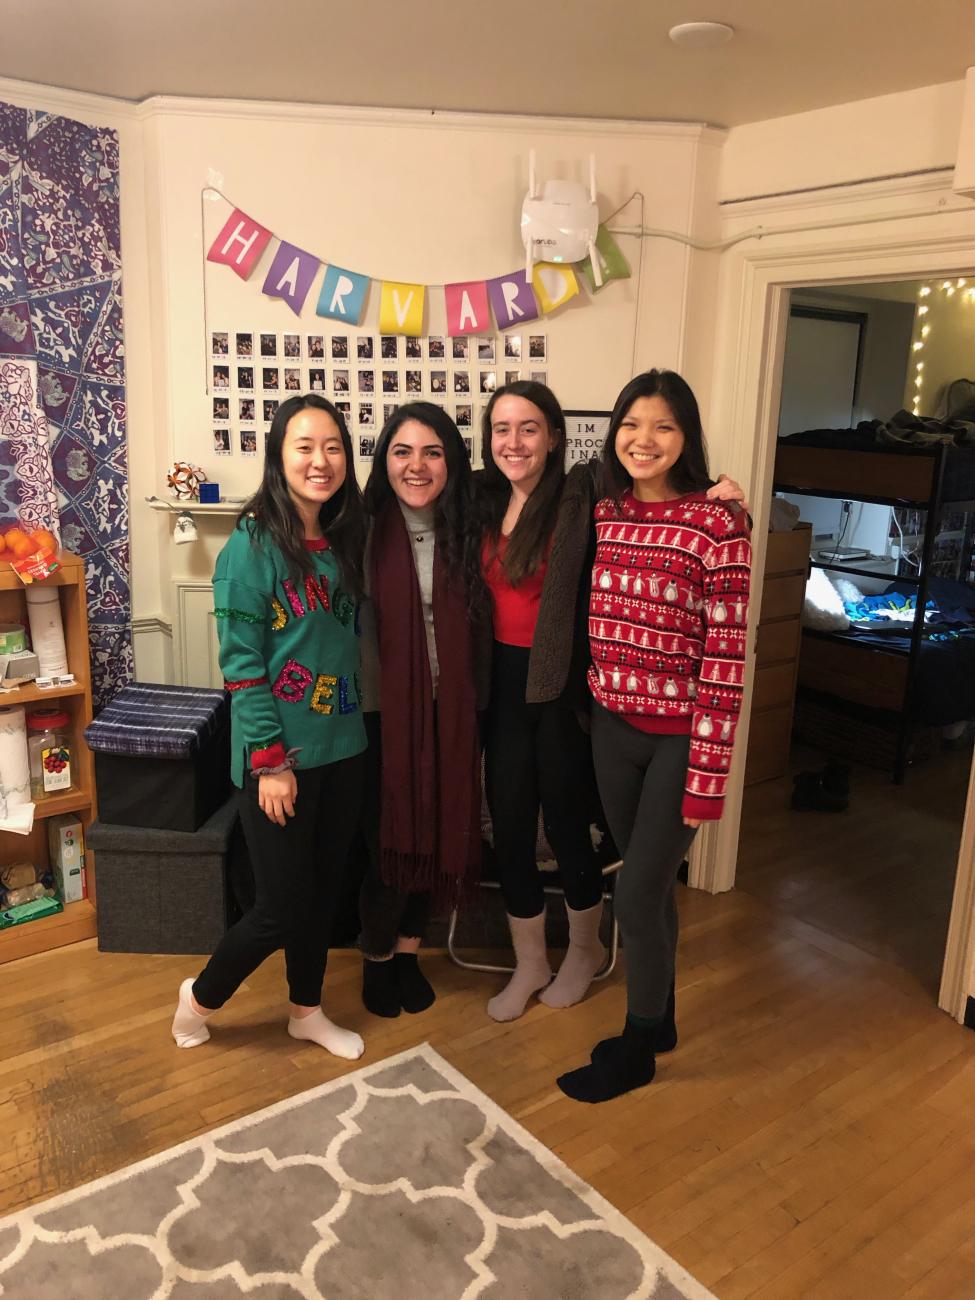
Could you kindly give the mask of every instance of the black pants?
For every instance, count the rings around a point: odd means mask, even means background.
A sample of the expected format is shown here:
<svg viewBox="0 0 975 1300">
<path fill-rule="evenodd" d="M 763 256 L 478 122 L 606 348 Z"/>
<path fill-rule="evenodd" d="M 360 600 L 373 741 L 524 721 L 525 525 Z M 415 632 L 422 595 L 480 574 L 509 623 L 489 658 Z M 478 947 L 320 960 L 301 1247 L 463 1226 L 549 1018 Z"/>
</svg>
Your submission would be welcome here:
<svg viewBox="0 0 975 1300">
<path fill-rule="evenodd" d="M 316 1006 L 321 1000 L 331 919 L 360 809 L 365 756 L 360 755 L 296 773 L 298 788 L 294 815 L 283 828 L 263 814 L 258 803 L 258 780 L 248 776 L 236 798 L 254 871 L 256 894 L 254 905 L 221 939 L 211 959 L 194 984 L 193 993 L 199 1004 L 208 1009 L 220 1008 L 252 972 L 274 951 L 284 948 L 290 1001 L 301 1006 Z"/>
<path fill-rule="evenodd" d="M 362 839 L 366 854 L 366 863 L 359 901 L 361 928 L 361 947 L 365 957 L 384 958 L 393 953 L 398 937 L 423 939 L 429 915 L 431 897 L 428 892 L 405 892 L 385 883 L 382 877 L 380 847 L 381 787 L 381 721 L 379 712 L 364 713 L 368 743 L 361 823 Z"/>
<path fill-rule="evenodd" d="M 601 869 L 591 841 L 590 824 L 597 816 L 590 743 L 573 710 L 557 703 L 525 704 L 529 649 L 495 643 L 490 703 L 485 728 L 486 792 L 493 825 L 494 845 L 502 891 L 509 914 L 523 919 L 539 915 L 544 909 L 543 881 L 535 858 L 540 805 L 545 833 L 556 859 L 567 905 L 577 911 L 595 906 L 602 898 Z"/>
<path fill-rule="evenodd" d="M 610 830 L 623 858 L 615 887 L 614 906 L 626 952 L 628 1011 L 637 1016 L 656 1019 L 663 1015 L 674 974 L 678 928 L 675 886 L 677 874 L 696 832 L 683 824 L 681 809 L 689 755 L 690 735 L 647 734 L 595 703 L 592 721 L 593 756 L 601 799 Z"/>
</svg>

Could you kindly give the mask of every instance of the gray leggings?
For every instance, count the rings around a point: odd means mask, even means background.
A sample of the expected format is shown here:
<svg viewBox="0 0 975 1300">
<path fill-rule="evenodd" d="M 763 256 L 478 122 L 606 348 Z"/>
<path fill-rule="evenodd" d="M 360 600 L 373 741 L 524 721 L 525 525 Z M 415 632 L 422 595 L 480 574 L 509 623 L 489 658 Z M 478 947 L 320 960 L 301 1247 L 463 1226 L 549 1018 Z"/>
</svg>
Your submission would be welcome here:
<svg viewBox="0 0 975 1300">
<path fill-rule="evenodd" d="M 674 975 L 678 925 L 674 887 L 679 869 L 696 832 L 683 824 L 681 809 L 689 755 L 690 736 L 644 733 L 594 702 L 591 738 L 598 788 L 610 830 L 624 860 L 615 886 L 614 905 L 626 953 L 628 1014 L 653 1020 L 663 1016 Z"/>
</svg>

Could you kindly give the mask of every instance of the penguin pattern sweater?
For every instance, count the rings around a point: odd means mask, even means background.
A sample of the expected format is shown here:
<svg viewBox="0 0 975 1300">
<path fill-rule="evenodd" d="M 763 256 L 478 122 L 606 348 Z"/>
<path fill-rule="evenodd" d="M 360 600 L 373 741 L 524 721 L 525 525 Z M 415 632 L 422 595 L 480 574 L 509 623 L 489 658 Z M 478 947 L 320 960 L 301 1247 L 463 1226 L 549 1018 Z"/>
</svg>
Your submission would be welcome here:
<svg viewBox="0 0 975 1300">
<path fill-rule="evenodd" d="M 682 816 L 704 820 L 720 819 L 743 691 L 751 551 L 746 514 L 698 493 L 663 502 L 640 502 L 627 492 L 619 501 L 603 498 L 595 509 L 597 544 L 592 580 L 589 627 L 592 663 L 588 683 L 596 701 L 641 731 L 690 735 L 691 742 Z"/>
</svg>

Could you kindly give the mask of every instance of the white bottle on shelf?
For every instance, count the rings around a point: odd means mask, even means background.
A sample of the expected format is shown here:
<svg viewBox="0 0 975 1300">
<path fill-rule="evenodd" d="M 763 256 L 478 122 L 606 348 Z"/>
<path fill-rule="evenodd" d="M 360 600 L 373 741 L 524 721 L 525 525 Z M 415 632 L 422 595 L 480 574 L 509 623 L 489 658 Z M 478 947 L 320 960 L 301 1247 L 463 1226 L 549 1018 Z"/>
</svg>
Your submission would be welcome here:
<svg viewBox="0 0 975 1300">
<path fill-rule="evenodd" d="M 27 610 L 33 648 L 39 660 L 39 675 L 45 677 L 69 672 L 58 592 L 58 587 L 46 587 L 41 584 L 32 584 L 26 590 Z"/>
</svg>

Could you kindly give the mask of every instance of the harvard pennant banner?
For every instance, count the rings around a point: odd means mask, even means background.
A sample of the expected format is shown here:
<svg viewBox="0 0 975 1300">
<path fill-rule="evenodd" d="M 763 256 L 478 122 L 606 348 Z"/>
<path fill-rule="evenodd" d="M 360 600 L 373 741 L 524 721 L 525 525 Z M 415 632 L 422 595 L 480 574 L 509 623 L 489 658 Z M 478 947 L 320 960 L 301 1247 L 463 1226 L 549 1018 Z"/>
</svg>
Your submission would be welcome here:
<svg viewBox="0 0 975 1300">
<path fill-rule="evenodd" d="M 486 281 L 465 282 L 444 285 L 447 322 L 447 332 L 449 336 L 487 333 L 491 331 L 491 321 L 487 287 Z"/>
<path fill-rule="evenodd" d="M 321 263 L 318 258 L 286 242 L 281 242 L 264 282 L 263 291 L 264 295 L 283 298 L 295 314 L 300 316 L 305 299 Z"/>
<path fill-rule="evenodd" d="M 631 269 L 617 242 L 607 228 L 601 225 L 597 231 L 596 248 L 604 286 L 611 281 L 630 277 Z M 597 293 L 602 286 L 597 286 L 593 276 L 591 262 L 588 257 L 579 266 L 591 293 Z"/>
<path fill-rule="evenodd" d="M 330 264 L 327 269 L 319 295 L 316 311 L 317 315 L 357 325 L 360 321 L 370 281 L 369 277 Z"/>
<path fill-rule="evenodd" d="M 503 330 L 513 325 L 529 322 L 538 318 L 539 312 L 534 293 L 523 269 L 504 276 L 498 277 L 487 282 L 490 299 L 499 328 Z"/>
<path fill-rule="evenodd" d="M 234 210 L 207 254 L 207 261 L 228 265 L 242 280 L 247 280 L 272 236 L 272 232 L 265 228 L 238 209 Z"/>
<path fill-rule="evenodd" d="M 384 281 L 381 290 L 380 319 L 379 326 L 380 333 L 391 334 L 422 335 L 423 325 L 425 294 L 425 286 L 421 285 Z"/>
<path fill-rule="evenodd" d="M 536 298 L 543 313 L 548 314 L 564 304 L 577 295 L 579 291 L 578 281 L 574 271 L 570 265 L 543 262 L 533 265 L 532 283 Z"/>
</svg>

